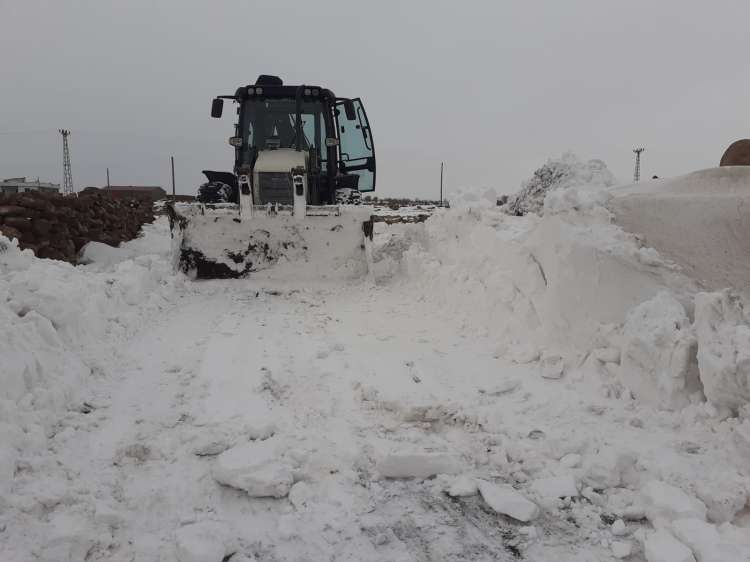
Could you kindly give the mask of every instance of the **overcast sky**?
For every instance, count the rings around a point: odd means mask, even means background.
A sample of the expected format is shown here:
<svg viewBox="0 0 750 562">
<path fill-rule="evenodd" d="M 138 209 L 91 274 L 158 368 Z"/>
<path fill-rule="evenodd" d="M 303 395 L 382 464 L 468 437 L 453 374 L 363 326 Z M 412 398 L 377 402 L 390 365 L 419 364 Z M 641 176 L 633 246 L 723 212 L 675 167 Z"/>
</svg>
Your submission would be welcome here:
<svg viewBox="0 0 750 562">
<path fill-rule="evenodd" d="M 620 180 L 633 177 L 633 146 L 644 145 L 643 176 L 670 176 L 716 165 L 731 140 L 750 137 L 750 1 L 659 0 L 618 2 L 604 0 L 492 1 L 322 1 L 62 0 L 0 0 L 0 177 L 28 176 L 60 182 L 62 175 L 60 128 L 69 128 L 75 188 L 106 184 L 105 167 L 110 167 L 112 184 L 169 184 L 169 155 L 175 155 L 178 193 L 195 193 L 203 168 L 231 170 L 233 153 L 225 140 L 233 133 L 231 111 L 218 121 L 209 117 L 212 96 L 230 93 L 263 73 L 278 74 L 287 83 L 316 83 L 346 97 L 362 96 L 372 125 L 378 164 L 377 195 L 437 197 L 441 159 L 446 165 L 445 191 L 462 186 L 486 186 L 510 193 L 549 157 L 571 149 L 582 158 L 602 158 Z"/>
</svg>

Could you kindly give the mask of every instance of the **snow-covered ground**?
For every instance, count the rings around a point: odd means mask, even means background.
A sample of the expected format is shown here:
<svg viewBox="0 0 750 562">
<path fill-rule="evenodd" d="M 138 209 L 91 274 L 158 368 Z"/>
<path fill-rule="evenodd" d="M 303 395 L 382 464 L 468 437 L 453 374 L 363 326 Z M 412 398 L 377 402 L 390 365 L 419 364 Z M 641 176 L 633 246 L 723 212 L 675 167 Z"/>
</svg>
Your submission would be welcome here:
<svg viewBox="0 0 750 562">
<path fill-rule="evenodd" d="M 0 237 L 0 561 L 258 561 L 337 560 L 720 561 L 750 561 L 750 330 L 743 306 L 747 284 L 717 292 L 612 222 L 607 186 L 584 189 L 570 182 L 545 198 L 542 215 L 509 216 L 495 207 L 492 194 L 465 195 L 421 224 L 376 225 L 373 276 L 359 280 L 308 282 L 291 277 L 194 282 L 172 272 L 167 223 L 161 218 L 138 239 L 117 249 L 89 246 L 84 267 L 38 260 Z"/>
</svg>

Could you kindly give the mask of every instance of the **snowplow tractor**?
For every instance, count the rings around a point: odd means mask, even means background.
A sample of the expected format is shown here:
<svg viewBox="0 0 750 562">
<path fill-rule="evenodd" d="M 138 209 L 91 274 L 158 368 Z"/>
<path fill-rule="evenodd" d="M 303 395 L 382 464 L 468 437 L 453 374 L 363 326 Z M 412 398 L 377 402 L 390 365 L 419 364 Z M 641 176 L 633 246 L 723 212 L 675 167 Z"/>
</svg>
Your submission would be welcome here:
<svg viewBox="0 0 750 562">
<path fill-rule="evenodd" d="M 340 98 L 328 89 L 311 85 L 287 86 L 276 76 L 261 75 L 254 84 L 240 87 L 234 94 L 215 97 L 211 109 L 211 117 L 221 118 L 225 99 L 236 104 L 237 121 L 228 143 L 235 149 L 233 172 L 204 170 L 208 182 L 200 186 L 196 203 L 171 203 L 168 207 L 176 266 L 193 278 L 235 278 L 271 269 L 290 268 L 294 275 L 311 275 L 317 277 L 356 277 L 368 272 L 366 241 L 373 231 L 369 207 L 360 206 L 362 192 L 374 191 L 376 172 L 373 138 L 362 101 L 358 98 Z"/>
</svg>

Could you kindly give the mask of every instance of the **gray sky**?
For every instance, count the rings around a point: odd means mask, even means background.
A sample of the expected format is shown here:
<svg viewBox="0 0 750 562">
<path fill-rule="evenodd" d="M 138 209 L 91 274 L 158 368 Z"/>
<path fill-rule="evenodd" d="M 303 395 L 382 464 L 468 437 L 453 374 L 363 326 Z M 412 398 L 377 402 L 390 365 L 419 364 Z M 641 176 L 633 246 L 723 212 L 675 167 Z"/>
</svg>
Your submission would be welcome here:
<svg viewBox="0 0 750 562">
<path fill-rule="evenodd" d="M 549 157 L 571 149 L 582 158 L 602 158 L 623 181 L 632 176 L 634 145 L 644 145 L 643 175 L 671 176 L 715 165 L 731 140 L 750 137 L 750 3 L 746 1 L 663 0 L 616 2 L 604 0 L 528 1 L 308 1 L 72 0 L 0 0 L 0 177 L 29 176 L 61 182 L 61 141 L 57 128 L 70 128 L 73 177 L 76 188 L 104 184 L 107 165 L 114 184 L 169 184 L 169 155 L 176 157 L 178 193 L 194 193 L 202 179 L 200 169 L 231 169 L 233 153 L 226 140 L 233 131 L 231 111 L 218 121 L 208 116 L 213 95 L 233 93 L 237 86 L 253 82 L 259 73 L 279 74 L 286 83 L 316 83 L 346 97 L 362 96 L 372 125 L 378 160 L 378 195 L 437 197 L 440 160 L 446 163 L 446 192 L 457 186 L 486 186 L 510 193 Z"/>
</svg>

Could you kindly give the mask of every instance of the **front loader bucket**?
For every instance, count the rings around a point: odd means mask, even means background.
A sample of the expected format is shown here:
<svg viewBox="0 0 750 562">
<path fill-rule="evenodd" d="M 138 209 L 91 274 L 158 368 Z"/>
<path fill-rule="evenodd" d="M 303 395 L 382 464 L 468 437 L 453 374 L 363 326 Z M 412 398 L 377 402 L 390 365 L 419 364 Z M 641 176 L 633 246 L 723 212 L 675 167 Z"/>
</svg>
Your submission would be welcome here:
<svg viewBox="0 0 750 562">
<path fill-rule="evenodd" d="M 211 208 L 192 204 L 168 208 L 173 241 L 173 257 L 176 267 L 191 277 L 201 279 L 236 278 L 254 276 L 288 276 L 292 278 L 351 279 L 365 276 L 368 271 L 367 255 L 365 249 L 365 233 L 370 233 L 371 210 L 364 208 L 333 209 L 330 213 L 298 219 L 290 214 L 276 213 L 271 210 L 255 211 L 252 217 L 240 217 L 236 206 L 228 205 Z"/>
</svg>

